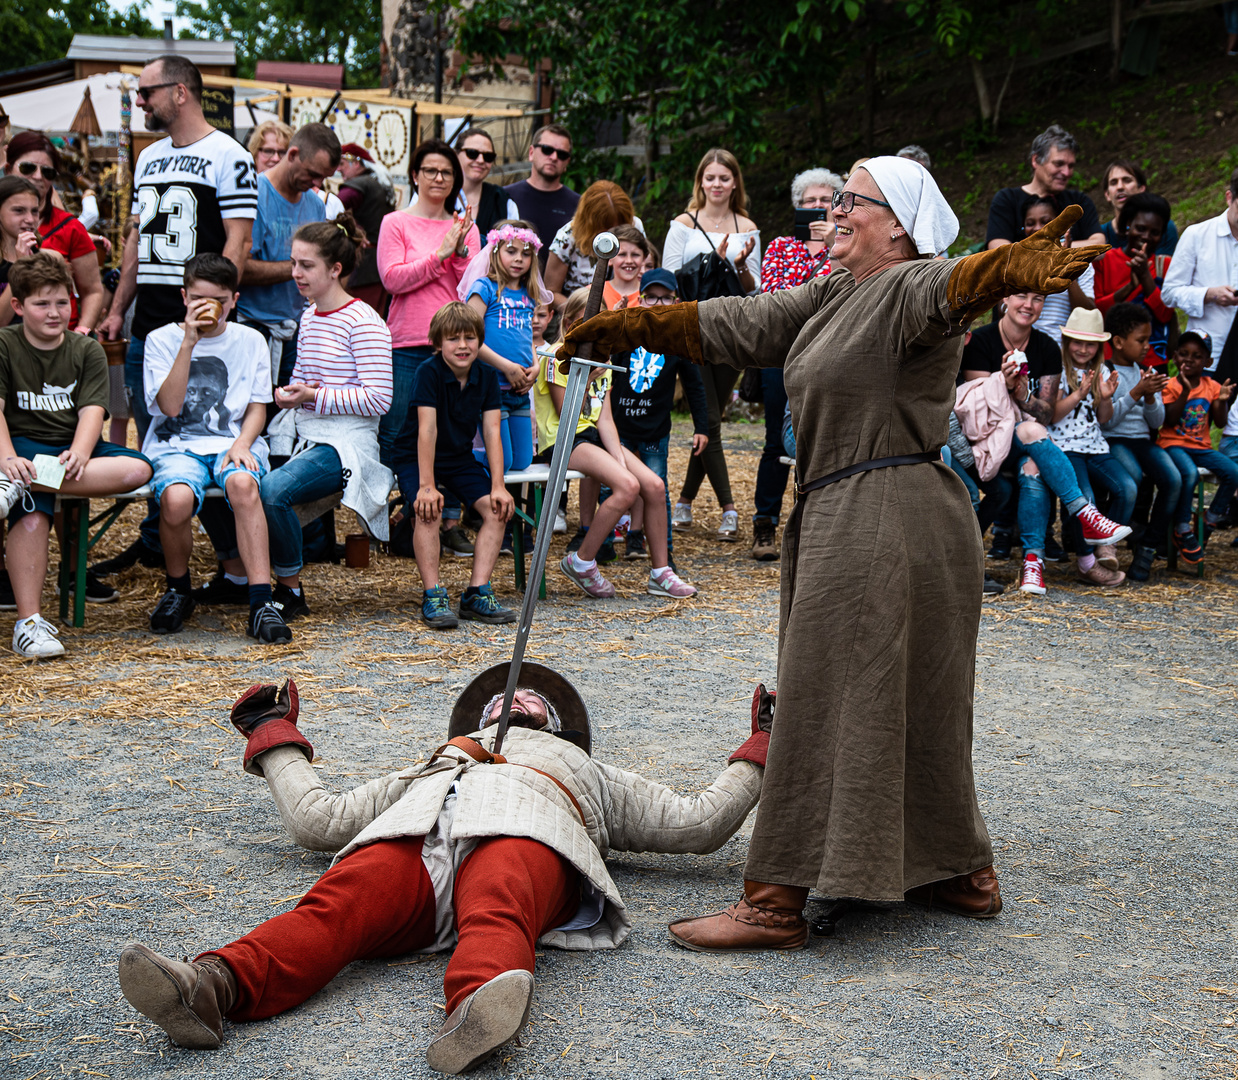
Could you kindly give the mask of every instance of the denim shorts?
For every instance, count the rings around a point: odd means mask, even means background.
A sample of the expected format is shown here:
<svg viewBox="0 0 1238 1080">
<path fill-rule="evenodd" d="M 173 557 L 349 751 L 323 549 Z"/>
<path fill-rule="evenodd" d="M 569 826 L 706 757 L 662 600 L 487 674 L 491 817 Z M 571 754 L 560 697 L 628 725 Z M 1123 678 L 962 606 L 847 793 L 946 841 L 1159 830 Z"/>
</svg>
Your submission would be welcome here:
<svg viewBox="0 0 1238 1080">
<path fill-rule="evenodd" d="M 11 440 L 17 456 L 31 460 L 38 454 L 56 457 L 70 449 L 72 444 L 48 444 L 23 436 L 13 436 Z M 92 451 L 91 458 L 123 456 L 147 460 L 142 454 L 119 445 L 100 440 Z M 35 512 L 41 512 L 51 517 L 54 513 L 57 492 L 30 490 L 29 497 L 33 500 Z M 19 500 L 8 515 L 8 521 L 12 524 L 27 513 L 23 506 L 24 500 Z"/>
<path fill-rule="evenodd" d="M 226 491 L 227 478 L 237 472 L 248 473 L 258 483 L 269 470 L 261 457 L 254 455 L 260 470 L 256 472 L 235 464 L 223 465 L 228 452 L 224 451 L 214 455 L 200 455 L 189 451 L 167 448 L 161 452 L 155 451 L 147 454 L 154 467 L 153 485 L 156 499 L 160 499 L 165 489 L 174 484 L 184 484 L 192 489 L 194 496 L 194 513 L 200 511 L 206 489 L 212 485 Z"/>
</svg>

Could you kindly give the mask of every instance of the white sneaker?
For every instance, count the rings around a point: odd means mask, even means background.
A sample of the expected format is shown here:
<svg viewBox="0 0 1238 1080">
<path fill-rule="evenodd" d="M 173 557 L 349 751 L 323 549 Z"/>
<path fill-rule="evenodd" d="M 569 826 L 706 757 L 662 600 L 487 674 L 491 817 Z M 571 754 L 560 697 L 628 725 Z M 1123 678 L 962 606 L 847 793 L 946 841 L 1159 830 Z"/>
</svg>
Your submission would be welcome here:
<svg viewBox="0 0 1238 1080">
<path fill-rule="evenodd" d="M 738 536 L 738 515 L 737 511 L 724 511 L 722 517 L 722 521 L 717 533 L 719 539 L 732 542 L 737 540 Z"/>
<path fill-rule="evenodd" d="M 566 534 L 567 528 L 566 517 L 562 510 L 557 510 L 553 527 L 552 534 Z"/>
<path fill-rule="evenodd" d="M 24 620 L 18 620 L 14 628 L 12 646 L 15 653 L 24 658 L 50 658 L 62 656 L 65 652 L 64 646 L 57 640 L 58 630 L 37 613 Z"/>
<path fill-rule="evenodd" d="M 693 524 L 692 511 L 690 504 L 680 502 L 675 504 L 672 513 L 672 526 L 676 529 L 687 529 Z"/>
<path fill-rule="evenodd" d="M 28 496 L 29 486 L 23 482 L 10 480 L 0 472 L 0 519 L 6 518 L 13 508 L 24 497 Z M 27 511 L 32 512 L 34 508 L 32 499 L 27 506 Z"/>
</svg>

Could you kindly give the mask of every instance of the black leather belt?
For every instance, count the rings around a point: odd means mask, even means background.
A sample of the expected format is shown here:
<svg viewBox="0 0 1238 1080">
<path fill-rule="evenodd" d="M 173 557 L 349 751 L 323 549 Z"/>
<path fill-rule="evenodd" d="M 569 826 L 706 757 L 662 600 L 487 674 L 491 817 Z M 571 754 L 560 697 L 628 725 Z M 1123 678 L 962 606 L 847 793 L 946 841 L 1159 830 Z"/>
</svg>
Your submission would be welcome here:
<svg viewBox="0 0 1238 1080">
<path fill-rule="evenodd" d="M 830 485 L 854 475 L 871 470 L 904 465 L 924 463 L 940 460 L 941 455 L 940 450 L 911 454 L 891 456 L 871 460 L 846 467 L 804 484 L 796 483 L 796 498 L 797 502 L 813 491 Z"/>
</svg>

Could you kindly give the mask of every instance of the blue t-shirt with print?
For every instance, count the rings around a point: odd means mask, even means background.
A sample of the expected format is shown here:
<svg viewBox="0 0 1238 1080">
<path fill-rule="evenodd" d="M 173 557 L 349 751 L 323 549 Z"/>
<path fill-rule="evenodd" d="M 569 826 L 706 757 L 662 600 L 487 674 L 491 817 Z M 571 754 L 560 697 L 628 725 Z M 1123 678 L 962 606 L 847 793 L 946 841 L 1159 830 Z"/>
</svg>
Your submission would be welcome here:
<svg viewBox="0 0 1238 1080">
<path fill-rule="evenodd" d="M 293 236 L 302 225 L 325 220 L 325 206 L 313 190 L 302 193 L 297 203 L 290 203 L 278 193 L 266 174 L 258 176 L 258 206 L 252 232 L 251 257 L 268 262 L 284 261 L 290 259 Z M 288 319 L 299 319 L 306 303 L 292 280 L 273 284 L 249 286 L 242 284 L 237 310 L 241 317 L 261 322 L 277 322 Z"/>
<path fill-rule="evenodd" d="M 532 319 L 534 304 L 527 291 L 508 288 L 504 289 L 501 296 L 496 282 L 488 278 L 480 278 L 470 287 L 469 296 L 479 295 L 486 304 L 485 323 L 485 344 L 505 359 L 524 367 L 532 366 Z M 500 389 L 510 389 L 509 383 L 500 375 Z"/>
</svg>

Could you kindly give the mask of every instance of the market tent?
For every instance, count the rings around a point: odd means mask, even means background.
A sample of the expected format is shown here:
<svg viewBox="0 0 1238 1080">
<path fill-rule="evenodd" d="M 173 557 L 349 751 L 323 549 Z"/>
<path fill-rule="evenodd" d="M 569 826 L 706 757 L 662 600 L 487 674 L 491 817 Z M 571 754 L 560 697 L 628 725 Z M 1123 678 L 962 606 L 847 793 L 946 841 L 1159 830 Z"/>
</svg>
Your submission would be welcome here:
<svg viewBox="0 0 1238 1080">
<path fill-rule="evenodd" d="M 105 133 L 114 133 L 120 130 L 120 72 L 91 75 L 87 78 L 6 96 L 4 104 L 14 129 L 28 128 L 54 132 L 72 132 L 87 89 L 100 130 Z M 244 96 L 262 96 L 267 91 L 238 88 L 234 123 L 237 130 L 252 128 L 256 124 L 240 98 Z M 134 102 L 132 127 L 137 134 L 144 130 L 143 114 Z M 277 114 L 254 107 L 257 123 L 278 119 Z M 128 76 L 132 88 L 136 88 L 137 78 Z"/>
</svg>

